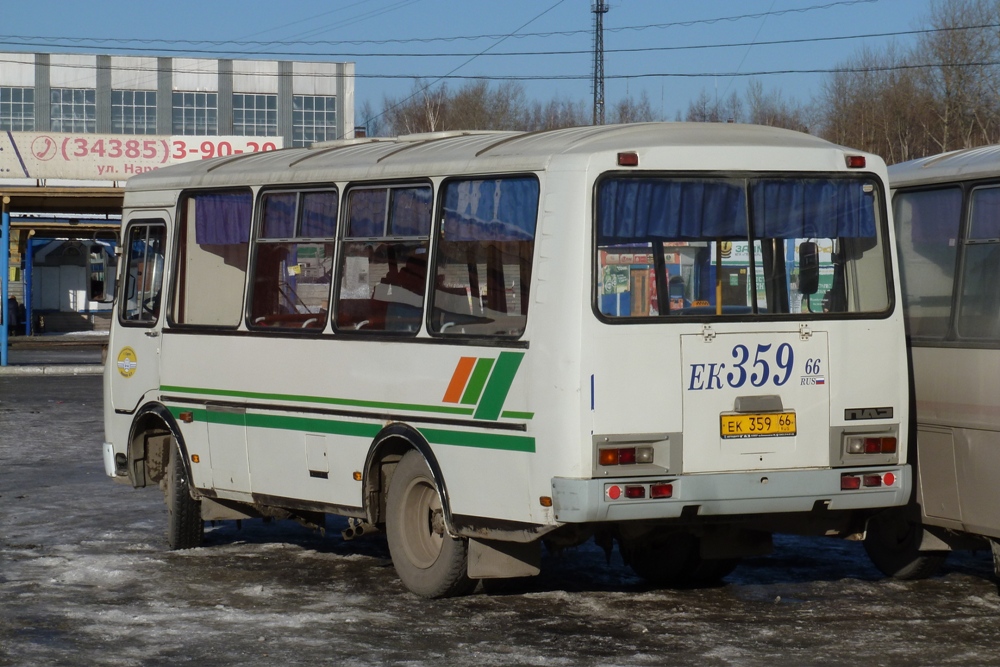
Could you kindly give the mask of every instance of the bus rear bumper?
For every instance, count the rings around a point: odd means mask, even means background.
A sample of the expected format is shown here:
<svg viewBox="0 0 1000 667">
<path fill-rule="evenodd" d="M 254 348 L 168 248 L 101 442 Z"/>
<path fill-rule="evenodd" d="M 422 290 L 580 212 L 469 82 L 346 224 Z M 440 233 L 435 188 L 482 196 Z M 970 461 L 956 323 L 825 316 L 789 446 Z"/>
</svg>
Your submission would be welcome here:
<svg viewBox="0 0 1000 667">
<path fill-rule="evenodd" d="M 910 465 L 810 470 L 695 474 L 649 478 L 588 479 L 552 478 L 554 516 L 558 522 L 569 523 L 662 519 L 685 517 L 808 512 L 819 506 L 831 511 L 873 509 L 907 504 L 910 494 L 912 481 Z M 844 476 L 858 478 L 859 489 L 842 490 Z M 652 498 L 654 489 L 661 496 L 668 492 L 664 485 L 669 485 L 670 497 Z M 875 476 L 879 478 L 880 484 L 875 487 Z M 642 487 L 641 497 L 636 487 Z"/>
</svg>

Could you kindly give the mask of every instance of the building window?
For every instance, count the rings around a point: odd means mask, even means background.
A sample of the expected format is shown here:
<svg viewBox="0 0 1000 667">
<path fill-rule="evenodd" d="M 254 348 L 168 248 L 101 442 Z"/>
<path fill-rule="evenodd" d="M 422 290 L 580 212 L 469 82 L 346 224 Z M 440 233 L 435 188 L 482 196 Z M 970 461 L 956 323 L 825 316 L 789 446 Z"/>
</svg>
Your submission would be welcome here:
<svg viewBox="0 0 1000 667">
<path fill-rule="evenodd" d="M 174 134 L 181 135 L 218 135 L 218 94 L 201 92 L 174 92 L 172 96 L 172 104 L 173 112 L 172 125 Z"/>
<path fill-rule="evenodd" d="M 234 93 L 233 98 L 233 131 L 235 135 L 246 136 L 277 136 L 277 95 L 263 94 L 246 94 Z"/>
<path fill-rule="evenodd" d="M 116 134 L 156 134 L 156 91 L 113 90 L 112 95 L 112 132 Z"/>
<path fill-rule="evenodd" d="M 338 139 L 336 111 L 336 96 L 307 96 L 295 95 L 293 99 L 293 127 L 292 146 L 299 147 L 307 146 L 315 142 Z"/>
<path fill-rule="evenodd" d="M 0 87 L 0 129 L 10 131 L 34 131 L 34 88 Z"/>
<path fill-rule="evenodd" d="M 63 89 L 51 89 L 51 128 L 53 132 L 96 132 L 96 91 L 92 89 Z"/>
</svg>

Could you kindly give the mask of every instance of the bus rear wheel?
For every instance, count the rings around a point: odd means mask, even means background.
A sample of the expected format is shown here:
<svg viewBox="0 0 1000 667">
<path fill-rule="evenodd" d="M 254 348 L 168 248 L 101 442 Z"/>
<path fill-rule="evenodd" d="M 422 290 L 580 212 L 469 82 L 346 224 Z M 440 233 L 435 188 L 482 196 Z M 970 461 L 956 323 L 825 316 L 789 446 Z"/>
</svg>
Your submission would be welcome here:
<svg viewBox="0 0 1000 667">
<path fill-rule="evenodd" d="M 169 548 L 175 550 L 194 548 L 201 545 L 204 532 L 204 524 L 201 517 L 201 502 L 192 498 L 190 485 L 179 446 L 174 445 L 171 449 L 164 479 L 164 492 L 168 515 L 167 537 Z"/>
<path fill-rule="evenodd" d="M 869 519 L 863 545 L 870 559 L 877 569 L 887 576 L 904 580 L 913 580 L 926 578 L 936 573 L 946 560 L 947 551 L 919 551 L 923 536 L 923 527 L 919 520 L 914 520 L 911 509 L 906 507 L 886 509 Z"/>
<path fill-rule="evenodd" d="M 432 474 L 423 456 L 418 451 L 412 450 L 405 454 L 397 465 L 390 482 L 387 500 L 386 535 L 393 563 L 399 577 L 410 591 L 427 598 L 441 598 L 470 593 L 477 583 L 467 577 L 468 545 L 467 539 L 450 537 L 447 532 L 441 499 Z"/>
</svg>

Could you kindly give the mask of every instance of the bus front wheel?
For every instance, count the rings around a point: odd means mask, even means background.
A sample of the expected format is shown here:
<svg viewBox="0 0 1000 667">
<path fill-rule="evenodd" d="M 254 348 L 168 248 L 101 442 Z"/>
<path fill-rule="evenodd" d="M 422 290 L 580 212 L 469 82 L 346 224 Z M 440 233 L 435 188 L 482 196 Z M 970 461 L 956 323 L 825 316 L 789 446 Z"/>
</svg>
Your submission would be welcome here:
<svg viewBox="0 0 1000 667">
<path fill-rule="evenodd" d="M 201 516 L 201 502 L 192 498 L 189 480 L 181 456 L 181 449 L 175 445 L 171 449 L 168 463 L 164 477 L 164 491 L 168 514 L 168 522 L 167 535 L 169 548 L 173 550 L 194 548 L 201 545 L 204 531 L 204 526 Z"/>
<path fill-rule="evenodd" d="M 871 561 L 883 574 L 897 579 L 908 580 L 922 579 L 933 575 L 943 564 L 947 556 L 947 551 L 919 551 L 923 536 L 923 527 L 919 520 L 913 520 L 910 509 L 905 507 L 886 509 L 869 519 L 864 541 L 864 547 Z"/>
<path fill-rule="evenodd" d="M 446 530 L 442 503 L 432 474 L 423 456 L 417 451 L 411 450 L 401 458 L 392 476 L 387 496 L 386 534 L 392 560 L 399 577 L 410 591 L 427 598 L 440 598 L 470 593 L 476 582 L 467 577 L 468 545 L 467 539 L 451 537 Z"/>
</svg>

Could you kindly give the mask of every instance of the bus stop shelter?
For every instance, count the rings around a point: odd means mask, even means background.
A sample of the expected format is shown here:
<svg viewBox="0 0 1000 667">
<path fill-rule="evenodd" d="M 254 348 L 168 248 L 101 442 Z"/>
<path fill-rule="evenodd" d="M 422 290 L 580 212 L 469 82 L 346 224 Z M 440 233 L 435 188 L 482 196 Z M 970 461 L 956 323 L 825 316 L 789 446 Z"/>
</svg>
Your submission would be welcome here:
<svg viewBox="0 0 1000 667">
<path fill-rule="evenodd" d="M 35 185 L 0 185 L 0 211 L 2 218 L 0 229 L 0 266 L 4 267 L 0 286 L 0 366 L 6 366 L 9 343 L 8 317 L 7 306 L 10 293 L 11 267 L 20 267 L 22 254 L 28 251 L 32 237 L 84 240 L 102 238 L 116 238 L 120 223 L 119 218 L 122 208 L 123 188 L 112 186 L 46 186 L 42 180 Z M 12 258 L 12 251 L 18 254 Z"/>
</svg>

